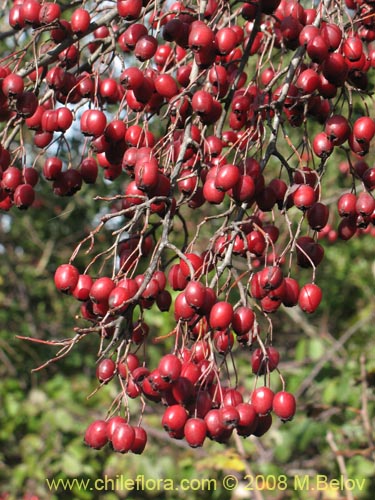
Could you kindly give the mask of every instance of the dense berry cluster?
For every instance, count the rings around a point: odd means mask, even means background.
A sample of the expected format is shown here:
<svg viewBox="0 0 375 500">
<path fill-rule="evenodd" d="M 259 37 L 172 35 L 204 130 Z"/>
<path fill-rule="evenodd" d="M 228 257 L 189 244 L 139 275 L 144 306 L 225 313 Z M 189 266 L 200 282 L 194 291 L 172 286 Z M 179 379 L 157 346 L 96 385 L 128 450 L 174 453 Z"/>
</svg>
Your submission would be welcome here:
<svg viewBox="0 0 375 500">
<path fill-rule="evenodd" d="M 232 434 L 261 436 L 271 427 L 272 413 L 284 421 L 292 419 L 297 405 L 279 370 L 279 355 L 270 315 L 282 307 L 297 307 L 309 314 L 316 312 L 323 294 L 316 282 L 316 270 L 324 258 L 323 238 L 347 240 L 361 231 L 374 235 L 375 203 L 373 194 L 375 169 L 368 163 L 375 126 L 367 101 L 371 92 L 371 76 L 375 63 L 375 12 L 372 1 L 317 2 L 315 8 L 306 8 L 298 1 L 268 0 L 234 3 L 217 0 L 193 0 L 189 2 L 156 2 L 145 0 L 119 0 L 114 4 L 88 1 L 73 10 L 51 2 L 15 1 L 9 11 L 9 24 L 18 38 L 29 40 L 20 54 L 13 47 L 0 63 L 0 118 L 4 125 L 0 149 L 0 210 L 31 207 L 40 176 L 50 183 L 56 196 L 73 196 L 86 184 L 96 184 L 100 170 L 107 181 L 119 180 L 109 197 L 96 197 L 108 207 L 97 227 L 77 245 L 69 262 L 58 267 L 55 274 L 55 287 L 81 303 L 76 335 L 63 347 L 56 359 L 68 353 L 77 341 L 95 332 L 100 335 L 97 375 L 100 386 L 116 380 L 120 391 L 105 420 L 94 421 L 88 428 L 84 440 L 95 449 L 110 442 L 115 451 L 142 453 L 147 437 L 140 421 L 131 426 L 128 398 L 141 398 L 142 414 L 146 403 L 164 406 L 162 425 L 172 438 L 184 438 L 193 447 L 201 446 L 206 437 L 224 443 Z M 146 355 L 150 329 L 143 315 L 148 309 L 173 314 L 175 327 L 152 341 L 173 340 L 173 349 L 162 357 L 158 366 L 148 366 Z M 347 187 L 330 202 L 325 201 L 325 175 L 343 175 L 331 159 L 336 154 L 345 158 Z M 246 374 L 236 372 L 235 350 L 248 353 L 252 367 Z M 109 224 L 114 231 L 106 250 L 96 252 L 96 239 Z M 79 269 L 74 260 L 87 242 L 91 259 L 85 269 Z M 336 230 L 328 206 L 333 203 L 340 221 Z M 246 389 L 249 375 L 254 374 L 253 390 Z M 78 139 L 80 151 L 72 151 L 69 144 Z M 271 385 L 281 382 L 282 389 L 274 394 Z M 308 274 L 298 274 L 296 268 L 304 268 Z M 276 370 L 280 381 L 269 376 Z"/>
</svg>

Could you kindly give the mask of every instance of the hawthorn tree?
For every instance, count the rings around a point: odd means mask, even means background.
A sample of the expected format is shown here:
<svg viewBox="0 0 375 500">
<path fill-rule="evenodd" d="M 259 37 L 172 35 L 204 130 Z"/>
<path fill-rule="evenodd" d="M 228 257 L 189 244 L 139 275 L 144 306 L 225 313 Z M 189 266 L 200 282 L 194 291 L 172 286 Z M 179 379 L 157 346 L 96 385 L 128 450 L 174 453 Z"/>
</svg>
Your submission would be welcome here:
<svg viewBox="0 0 375 500">
<path fill-rule="evenodd" d="M 72 336 L 63 340 L 23 338 L 57 347 L 56 355 L 37 370 L 68 355 L 81 340 L 88 339 L 96 348 L 98 389 L 105 384 L 116 384 L 119 393 L 101 419 L 88 424 L 84 441 L 98 450 L 110 442 L 115 451 L 142 453 L 148 440 L 141 419 L 148 406 L 161 408 L 161 424 L 172 438 L 185 439 L 192 448 L 201 446 L 207 437 L 225 444 L 232 434 L 261 437 L 272 426 L 272 419 L 292 420 L 297 402 L 279 368 L 278 337 L 273 327 L 279 308 L 298 308 L 308 315 L 315 312 L 323 299 L 316 268 L 324 263 L 324 249 L 320 241 L 375 236 L 375 170 L 369 162 L 375 123 L 371 116 L 371 73 L 375 63 L 375 13 L 372 2 L 324 0 L 310 7 L 302 1 L 264 0 L 245 3 L 215 0 L 183 2 L 120 0 L 116 2 L 77 2 L 73 5 L 27 0 L 9 5 L 9 30 L 1 35 L 7 49 L 0 62 L 1 93 L 0 210 L 41 210 L 40 185 L 48 183 L 56 197 L 79 197 L 83 184 L 89 185 L 98 210 L 91 229 L 71 250 L 71 258 L 55 270 L 55 287 L 77 303 L 77 325 Z M 145 312 L 172 316 L 173 328 L 150 338 Z M 157 365 L 149 365 L 148 348 L 155 343 L 166 346 Z M 248 370 L 237 370 L 237 356 L 248 356 Z M 139 399 L 139 412 L 130 414 L 128 399 Z M 245 392 L 243 381 L 253 376 L 253 390 Z M 334 181 L 344 175 L 344 187 Z"/>
</svg>

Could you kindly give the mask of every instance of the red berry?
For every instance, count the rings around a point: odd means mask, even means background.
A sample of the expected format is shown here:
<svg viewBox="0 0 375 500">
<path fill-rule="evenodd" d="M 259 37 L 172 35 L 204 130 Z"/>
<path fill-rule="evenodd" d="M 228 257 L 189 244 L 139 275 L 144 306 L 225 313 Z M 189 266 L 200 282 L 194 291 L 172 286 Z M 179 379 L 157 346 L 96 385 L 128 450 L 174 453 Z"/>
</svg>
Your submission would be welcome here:
<svg viewBox="0 0 375 500">
<path fill-rule="evenodd" d="M 96 420 L 89 425 L 85 433 L 84 442 L 89 446 L 95 449 L 99 449 L 103 448 L 108 441 L 107 432 L 107 423 L 103 420 Z"/>
<path fill-rule="evenodd" d="M 298 301 L 299 305 L 303 311 L 309 314 L 315 312 L 319 305 L 321 301 L 322 297 L 322 292 L 320 288 L 316 285 L 312 283 L 303 286 L 300 291 Z"/>
<path fill-rule="evenodd" d="M 24 89 L 24 83 L 22 77 L 16 74 L 10 73 L 12 74 L 7 75 L 2 81 L 2 90 L 5 96 L 9 97 L 12 96 L 17 96 L 21 95 Z"/>
<path fill-rule="evenodd" d="M 256 428 L 258 421 L 258 415 L 252 404 L 247 403 L 241 403 L 235 406 L 237 411 L 238 411 L 239 417 L 238 423 L 236 427 L 238 435 L 246 437 L 252 434 Z"/>
<path fill-rule="evenodd" d="M 266 415 L 259 415 L 257 423 L 253 433 L 254 436 L 259 437 L 263 436 L 270 428 L 272 424 L 272 414 L 270 413 Z"/>
<path fill-rule="evenodd" d="M 358 214 L 364 216 L 369 216 L 374 212 L 375 208 L 375 200 L 373 196 L 369 193 L 365 192 L 361 192 L 358 196 L 355 207 Z"/>
<path fill-rule="evenodd" d="M 139 426 L 135 427 L 133 427 L 135 434 L 134 440 L 132 445 L 130 451 L 135 454 L 142 454 L 146 446 L 147 442 L 147 434 L 144 428 Z"/>
<path fill-rule="evenodd" d="M 162 425 L 167 432 L 178 433 L 183 431 L 186 422 L 188 417 L 187 411 L 183 407 L 179 405 L 172 405 L 167 408 L 164 413 L 162 419 Z"/>
<path fill-rule="evenodd" d="M 0 184 L 3 189 L 8 192 L 13 192 L 22 182 L 22 174 L 21 170 L 14 166 L 10 166 L 4 170 Z"/>
<path fill-rule="evenodd" d="M 81 34 L 85 33 L 88 29 L 90 24 L 90 15 L 88 11 L 84 9 L 80 8 L 74 10 L 72 14 L 70 22 L 72 31 L 75 33 Z"/>
<path fill-rule="evenodd" d="M 32 205 L 34 201 L 35 197 L 35 192 L 33 187 L 29 184 L 20 184 L 15 189 L 13 197 L 14 203 L 18 208 L 22 209 L 26 209 Z"/>
<path fill-rule="evenodd" d="M 272 409 L 273 399 L 274 395 L 273 391 L 269 388 L 264 386 L 265 387 L 260 387 L 254 390 L 251 395 L 251 403 L 255 410 L 258 415 L 267 415 Z"/>
<path fill-rule="evenodd" d="M 135 437 L 135 431 L 133 427 L 126 423 L 121 423 L 114 429 L 111 441 L 113 449 L 117 452 L 122 453 L 126 453 L 130 451 L 134 443 Z"/>
<path fill-rule="evenodd" d="M 71 293 L 77 285 L 79 277 L 79 273 L 78 269 L 74 266 L 70 264 L 63 264 L 58 267 L 55 273 L 54 278 L 55 284 L 57 289 L 65 293 Z"/>
<path fill-rule="evenodd" d="M 292 420 L 296 410 L 296 404 L 295 397 L 290 393 L 285 391 L 281 391 L 274 394 L 273 405 L 273 411 L 281 420 L 286 421 Z"/>
<path fill-rule="evenodd" d="M 255 349 L 251 356 L 252 372 L 255 374 L 262 375 L 265 373 L 274 371 L 278 365 L 280 356 L 278 350 L 271 346 L 266 348 L 266 357 L 264 354 L 262 349 L 260 348 Z"/>
<path fill-rule="evenodd" d="M 111 292 L 115 286 L 115 284 L 111 278 L 106 277 L 102 277 L 97 279 L 93 284 L 90 290 L 90 298 L 93 302 L 100 303 L 107 301 L 109 296 Z"/>
<path fill-rule="evenodd" d="M 121 424 L 126 424 L 126 420 L 123 417 L 119 416 L 112 416 L 107 422 L 106 430 L 107 436 L 109 440 L 112 440 L 113 434 L 116 428 Z"/>
<path fill-rule="evenodd" d="M 184 435 L 186 440 L 190 446 L 194 448 L 202 446 L 207 434 L 207 426 L 205 420 L 201 418 L 189 418 L 186 422 L 184 428 Z"/>
<path fill-rule="evenodd" d="M 158 368 L 161 378 L 169 382 L 173 382 L 173 381 L 177 380 L 181 372 L 182 364 L 180 360 L 176 355 L 172 354 L 168 354 L 163 356 L 159 362 Z"/>
<path fill-rule="evenodd" d="M 204 419 L 206 423 L 207 429 L 207 435 L 209 438 L 219 442 L 225 442 L 229 438 L 232 433 L 233 428 L 228 428 L 224 426 L 222 419 L 222 415 L 220 409 L 212 409 L 205 415 Z M 239 419 L 238 410 L 237 412 L 238 417 Z"/>
<path fill-rule="evenodd" d="M 226 329 L 231 323 L 233 316 L 233 307 L 230 303 L 225 301 L 220 301 L 222 302 L 218 302 L 212 306 L 209 317 L 209 323 L 212 328 L 222 330 Z"/>
<path fill-rule="evenodd" d="M 100 383 L 104 383 L 105 384 L 109 382 L 114 376 L 116 370 L 116 366 L 115 362 L 111 359 L 110 358 L 106 358 L 102 360 L 101 360 L 96 370 L 96 375 Z"/>
<path fill-rule="evenodd" d="M 234 311 L 233 316 L 232 323 L 232 327 L 234 331 L 237 335 L 244 335 L 250 332 L 253 326 L 255 318 L 255 315 L 253 311 L 250 307 L 240 306 Z"/>
</svg>

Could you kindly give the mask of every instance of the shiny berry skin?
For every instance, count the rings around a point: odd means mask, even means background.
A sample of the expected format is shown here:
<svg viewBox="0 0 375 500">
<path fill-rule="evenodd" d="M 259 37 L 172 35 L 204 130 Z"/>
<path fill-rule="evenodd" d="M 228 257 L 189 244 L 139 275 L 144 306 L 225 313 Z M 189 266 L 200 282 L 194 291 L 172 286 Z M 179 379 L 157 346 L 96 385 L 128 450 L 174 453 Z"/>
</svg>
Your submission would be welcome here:
<svg viewBox="0 0 375 500">
<path fill-rule="evenodd" d="M 90 24 L 90 15 L 88 11 L 84 9 L 80 8 L 79 8 L 75 10 L 74 10 L 71 17 L 70 23 L 73 33 L 81 34 L 85 33 L 88 29 Z"/>
<path fill-rule="evenodd" d="M 322 230 L 326 225 L 328 221 L 329 213 L 328 206 L 319 202 L 315 202 L 307 211 L 307 219 L 310 227 L 315 230 L 318 231 Z"/>
<path fill-rule="evenodd" d="M 9 166 L 3 173 L 0 181 L 0 185 L 5 191 L 9 192 L 13 192 L 22 182 L 22 174 L 21 170 L 13 166 Z"/>
<path fill-rule="evenodd" d="M 80 120 L 80 124 L 81 130 L 84 135 L 98 137 L 103 134 L 107 124 L 107 120 L 105 115 L 102 111 L 94 109 L 90 109 L 85 111 L 82 115 Z"/>
<path fill-rule="evenodd" d="M 77 285 L 79 277 L 79 273 L 78 269 L 74 266 L 70 264 L 64 264 L 59 266 L 56 270 L 54 277 L 55 286 L 59 290 L 65 293 L 71 293 Z"/>
<path fill-rule="evenodd" d="M 365 142 L 369 143 L 375 135 L 375 123 L 373 119 L 369 117 L 364 116 L 359 118 L 354 122 L 353 127 L 353 135 L 355 139 L 359 142 Z"/>
<path fill-rule="evenodd" d="M 162 74 L 157 76 L 154 82 L 155 86 L 155 90 L 163 97 L 170 99 L 178 94 L 179 90 L 176 82 L 174 78 L 167 74 Z"/>
<path fill-rule="evenodd" d="M 92 277 L 86 274 L 80 274 L 78 280 L 78 281 L 75 287 L 72 291 L 72 294 L 77 300 L 84 301 L 88 300 L 91 287 L 93 283 Z"/>
<path fill-rule="evenodd" d="M 206 423 L 207 429 L 207 435 L 210 439 L 221 442 L 224 442 L 231 434 L 232 429 L 229 429 L 225 427 L 222 421 L 221 415 L 221 411 L 218 409 L 212 409 L 205 415 L 204 419 Z"/>
<path fill-rule="evenodd" d="M 126 424 L 127 423 L 125 419 L 123 417 L 119 416 L 112 416 L 107 422 L 106 431 L 108 439 L 111 440 L 114 432 L 117 427 L 122 424 Z"/>
<path fill-rule="evenodd" d="M 350 133 L 350 127 L 348 121 L 344 116 L 340 115 L 332 115 L 325 123 L 325 128 L 324 130 L 327 136 L 332 142 L 335 145 L 340 145 L 344 143 L 349 137 Z"/>
<path fill-rule="evenodd" d="M 375 168 L 369 168 L 364 171 L 364 172 L 362 176 L 362 180 L 365 186 L 369 191 L 373 191 L 375 188 Z"/>
<path fill-rule="evenodd" d="M 172 405 L 167 408 L 164 413 L 162 419 L 162 425 L 164 429 L 168 432 L 183 432 L 184 427 L 187 420 L 188 416 L 186 409 L 179 405 Z"/>
<path fill-rule="evenodd" d="M 147 434 L 144 428 L 139 426 L 135 427 L 133 427 L 135 434 L 133 443 L 131 447 L 130 451 L 135 454 L 142 454 L 146 446 L 147 442 Z"/>
<path fill-rule="evenodd" d="M 171 389 L 171 393 L 175 402 L 184 405 L 185 407 L 192 403 L 194 399 L 195 391 L 194 387 L 191 381 L 189 379 L 179 376 L 172 384 Z"/>
<path fill-rule="evenodd" d="M 199 255 L 194 253 L 185 253 L 185 257 L 190 263 L 192 267 L 194 272 L 194 276 L 198 275 L 202 272 L 203 264 L 203 260 L 202 256 Z M 186 278 L 191 277 L 190 274 L 190 267 L 187 262 L 183 259 L 181 259 L 180 262 L 180 268 L 182 273 Z"/>
<path fill-rule="evenodd" d="M 210 326 L 214 329 L 224 330 L 229 326 L 232 320 L 233 316 L 233 306 L 228 302 L 224 301 L 220 301 L 213 305 L 210 312 L 209 319 Z"/>
<path fill-rule="evenodd" d="M 184 435 L 186 440 L 189 445 L 193 448 L 201 447 L 203 444 L 207 434 L 207 426 L 205 420 L 201 418 L 189 418 L 186 422 L 184 428 Z"/>
<path fill-rule="evenodd" d="M 62 107 L 57 110 L 56 115 L 56 126 L 57 124 L 56 130 L 61 132 L 65 132 L 71 125 L 73 121 L 73 115 L 71 111 L 66 107 Z"/>
<path fill-rule="evenodd" d="M 199 90 L 194 93 L 192 100 L 192 105 L 193 111 L 201 115 L 206 115 L 210 113 L 212 109 L 213 105 L 213 97 L 207 91 Z"/>
<path fill-rule="evenodd" d="M 272 408 L 274 394 L 272 390 L 268 387 L 260 387 L 254 390 L 251 395 L 251 403 L 255 410 L 258 415 L 266 415 L 271 412 Z"/>
<path fill-rule="evenodd" d="M 182 291 L 176 298 L 174 306 L 174 316 L 176 320 L 177 321 L 181 319 L 181 320 L 188 321 L 192 320 L 196 313 L 196 310 L 194 309 L 187 303 L 185 294 Z"/>
<path fill-rule="evenodd" d="M 90 298 L 92 301 L 97 303 L 107 301 L 109 296 L 111 292 L 115 286 L 115 284 L 111 278 L 106 277 L 102 277 L 97 279 L 93 284 L 90 290 Z"/>
<path fill-rule="evenodd" d="M 263 289 L 267 291 L 274 290 L 280 286 L 283 280 L 283 272 L 279 266 L 266 266 L 259 274 L 259 284 Z"/>
<path fill-rule="evenodd" d="M 251 435 L 256 428 L 257 423 L 259 418 L 257 413 L 252 405 L 248 403 L 241 403 L 236 405 L 236 409 L 239 415 L 239 419 L 236 428 L 238 435 L 245 437 Z"/>
<path fill-rule="evenodd" d="M 299 305 L 303 311 L 310 314 L 316 311 L 322 299 L 322 292 L 320 288 L 316 285 L 312 283 L 303 286 L 300 291 L 298 301 Z"/>
<path fill-rule="evenodd" d="M 277 367 L 279 362 L 280 356 L 278 350 L 271 346 L 266 348 L 266 357 L 260 347 L 254 350 L 251 357 L 252 371 L 255 374 L 262 375 L 268 372 L 274 371 Z"/>
<path fill-rule="evenodd" d="M 134 53 L 138 60 L 143 61 L 141 62 L 151 59 L 154 55 L 157 49 L 158 45 L 156 38 L 150 35 L 143 35 L 137 42 L 135 46 Z"/>
<path fill-rule="evenodd" d="M 135 67 L 129 67 L 122 72 L 120 76 L 120 81 L 124 88 L 131 90 L 136 90 L 134 89 L 140 88 L 145 78 L 143 72 L 139 68 Z"/>
<path fill-rule="evenodd" d="M 227 191 L 235 186 L 239 181 L 241 176 L 239 168 L 235 165 L 229 164 L 224 164 L 226 165 L 219 166 L 216 173 L 215 180 L 215 186 L 217 190 L 223 191 Z"/>
<path fill-rule="evenodd" d="M 322 71 L 325 78 L 331 83 L 337 86 L 342 86 L 345 82 L 347 77 L 348 71 L 348 67 L 345 59 L 340 53 L 334 52 L 335 53 L 330 53 L 324 61 L 322 67 Z"/>
<path fill-rule="evenodd" d="M 113 377 L 115 373 L 116 369 L 116 365 L 114 361 L 113 360 L 109 358 L 104 358 L 106 359 L 101 360 L 97 367 L 96 371 L 96 375 L 100 383 L 104 383 L 105 384 L 109 382 Z"/>
<path fill-rule="evenodd" d="M 349 36 L 344 42 L 342 47 L 342 51 L 346 58 L 347 58 L 351 61 L 358 61 L 361 57 L 363 53 L 363 44 L 361 40 L 358 36 Z"/>
<path fill-rule="evenodd" d="M 236 407 L 238 404 L 243 403 L 243 397 L 241 393 L 236 389 L 226 389 L 223 400 L 223 406 L 232 406 Z"/>
<path fill-rule="evenodd" d="M 255 318 L 255 315 L 253 311 L 250 307 L 240 306 L 234 311 L 233 316 L 232 323 L 232 327 L 234 331 L 237 335 L 244 335 L 250 332 L 253 326 Z"/>
<path fill-rule="evenodd" d="M 182 273 L 181 267 L 179 264 L 175 264 L 173 265 L 172 265 L 168 273 L 168 282 L 172 289 L 175 290 L 184 290 L 188 282 L 186 277 L 183 272 Z"/>
<path fill-rule="evenodd" d="M 273 412 L 283 421 L 288 421 L 292 420 L 296 410 L 296 402 L 295 397 L 290 393 L 285 391 L 281 391 L 274 394 L 273 405 Z"/>
<path fill-rule="evenodd" d="M 203 49 L 211 46 L 214 41 L 215 37 L 213 32 L 204 22 L 197 21 L 192 24 L 190 33 L 188 39 L 188 43 L 192 50 L 198 52 Z"/>
<path fill-rule="evenodd" d="M 94 184 L 96 181 L 98 174 L 98 165 L 96 160 L 92 157 L 88 157 L 88 158 L 83 159 L 81 163 L 79 168 L 82 178 L 83 182 L 87 184 Z"/>
<path fill-rule="evenodd" d="M 304 26 L 299 34 L 299 41 L 300 45 L 302 45 L 306 46 L 310 40 L 311 40 L 316 36 L 318 36 L 320 32 L 318 28 L 312 25 L 306 24 L 308 25 Z"/>
<path fill-rule="evenodd" d="M 312 238 L 308 236 L 300 236 L 296 241 L 297 257 L 297 261 L 298 265 L 304 268 L 313 267 L 311 265 L 318 266 L 322 260 L 324 256 L 324 248 Z"/>
<path fill-rule="evenodd" d="M 319 35 L 314 36 L 309 40 L 307 42 L 306 51 L 309 56 L 313 62 L 321 63 L 327 59 L 328 55 L 328 46 L 326 42 L 323 37 Z"/>
<path fill-rule="evenodd" d="M 108 442 L 107 431 L 107 423 L 103 420 L 96 420 L 89 425 L 85 433 L 84 440 L 86 444 L 92 448 L 96 449 L 100 449 L 104 447 Z"/>
<path fill-rule="evenodd" d="M 341 217 L 345 217 L 356 214 L 356 208 L 357 198 L 355 194 L 353 193 L 345 193 L 339 197 L 337 204 L 338 212 Z"/>
<path fill-rule="evenodd" d="M 115 429 L 113 433 L 111 441 L 114 451 L 121 453 L 126 453 L 130 451 L 134 443 L 135 437 L 135 432 L 133 427 L 126 423 L 118 425 Z"/>
<path fill-rule="evenodd" d="M 260 415 L 259 414 L 257 423 L 253 433 L 254 436 L 259 437 L 263 436 L 270 428 L 272 424 L 272 414 L 270 413 L 266 415 Z"/>
<path fill-rule="evenodd" d="M 34 201 L 35 197 L 35 192 L 33 187 L 29 184 L 21 184 L 16 187 L 13 196 L 13 200 L 15 205 L 20 209 L 26 209 L 32 205 Z"/>
<path fill-rule="evenodd" d="M 41 8 L 41 4 L 36 0 L 27 0 L 22 3 L 23 14 L 24 18 L 26 22 L 31 24 L 35 27 L 39 25 L 39 15 Z"/>
<path fill-rule="evenodd" d="M 12 73 L 8 75 L 2 80 L 1 86 L 2 84 L 2 90 L 5 96 L 9 97 L 12 96 L 17 96 L 21 94 L 24 90 L 24 83 L 22 78 L 18 75 Z"/>
<path fill-rule="evenodd" d="M 25 183 L 28 184 L 33 187 L 38 183 L 39 179 L 39 172 L 33 167 L 28 167 L 23 169 L 23 178 Z"/>
<path fill-rule="evenodd" d="M 228 330 L 218 330 L 214 332 L 213 339 L 215 348 L 219 354 L 224 355 L 229 352 L 232 348 L 234 344 L 234 336 L 232 332 Z"/>
<path fill-rule="evenodd" d="M 298 77 L 296 83 L 297 88 L 301 91 L 306 94 L 311 94 L 319 88 L 320 78 L 316 71 L 312 69 L 307 69 L 302 71 Z"/>
<path fill-rule="evenodd" d="M 188 283 L 185 289 L 185 296 L 187 304 L 191 307 L 198 309 L 202 308 L 204 305 L 206 297 L 206 288 L 201 282 L 193 280 Z"/>
<path fill-rule="evenodd" d="M 330 23 L 324 23 L 321 29 L 321 34 L 323 38 L 326 42 L 330 51 L 335 51 L 339 47 L 342 37 L 342 33 L 340 27 L 334 24 Z"/>
<path fill-rule="evenodd" d="M 219 29 L 215 35 L 215 40 L 217 49 L 220 55 L 226 55 L 230 53 L 234 49 L 237 44 L 237 36 L 235 32 L 231 28 L 228 27 Z"/>
<path fill-rule="evenodd" d="M 142 8 L 142 0 L 117 0 L 117 8 L 119 16 L 120 16 L 129 21 L 134 20 L 138 18 L 141 12 Z"/>
<path fill-rule="evenodd" d="M 345 217 L 341 220 L 337 229 L 337 234 L 339 238 L 345 241 L 349 240 L 350 239 L 354 236 L 357 231 L 356 216 L 348 216 L 350 217 Z"/>
<path fill-rule="evenodd" d="M 217 189 L 215 185 L 215 179 L 211 178 L 206 180 L 204 183 L 203 190 L 203 196 L 206 201 L 212 204 L 219 204 L 224 200 L 225 194 L 224 192 Z"/>
<path fill-rule="evenodd" d="M 333 142 L 331 141 L 325 132 L 320 132 L 314 137 L 313 142 L 313 150 L 316 155 L 320 158 L 327 158 L 332 153 L 334 146 Z"/>
<path fill-rule="evenodd" d="M 120 286 L 117 286 L 112 289 L 108 297 L 108 304 L 111 309 L 115 309 L 118 314 L 122 313 L 126 310 L 128 305 L 126 302 L 131 298 L 126 289 Z"/>
<path fill-rule="evenodd" d="M 162 357 L 159 362 L 158 369 L 160 373 L 161 378 L 169 382 L 173 382 L 173 381 L 177 380 L 180 375 L 182 366 L 181 360 L 173 354 L 167 354 Z"/>
<path fill-rule="evenodd" d="M 315 202 L 315 191 L 310 185 L 302 184 L 297 187 L 296 191 L 294 191 L 293 196 L 293 201 L 296 207 L 302 210 L 306 210 L 312 206 Z"/>
<path fill-rule="evenodd" d="M 356 212 L 360 215 L 365 216 L 369 216 L 374 212 L 375 208 L 375 200 L 371 194 L 366 192 L 361 192 L 358 196 L 356 203 Z"/>
<path fill-rule="evenodd" d="M 49 24 L 54 22 L 55 21 L 59 20 L 61 14 L 61 10 L 59 5 L 55 3 L 49 2 L 44 2 L 41 7 L 39 13 L 39 20 L 40 24 Z"/>
<path fill-rule="evenodd" d="M 16 4 L 10 8 L 9 13 L 8 21 L 10 26 L 15 30 L 19 30 L 25 27 L 25 22 L 23 10 L 22 5 Z"/>
<path fill-rule="evenodd" d="M 232 429 L 236 427 L 238 423 L 239 419 L 239 414 L 235 406 L 231 405 L 227 405 L 219 409 L 220 414 L 220 418 L 223 426 L 226 429 Z"/>
</svg>

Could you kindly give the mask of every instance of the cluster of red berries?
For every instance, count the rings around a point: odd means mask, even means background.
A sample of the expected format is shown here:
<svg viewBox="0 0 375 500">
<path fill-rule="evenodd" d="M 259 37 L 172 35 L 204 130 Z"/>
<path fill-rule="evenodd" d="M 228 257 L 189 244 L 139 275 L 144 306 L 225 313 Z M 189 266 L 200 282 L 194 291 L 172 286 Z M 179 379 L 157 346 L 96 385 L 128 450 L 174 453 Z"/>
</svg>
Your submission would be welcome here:
<svg viewBox="0 0 375 500">
<path fill-rule="evenodd" d="M 119 317 L 131 319 L 136 302 L 143 308 L 151 308 L 155 302 L 160 311 L 168 311 L 171 304 L 171 293 L 166 289 L 167 281 L 174 290 L 182 290 L 173 303 L 176 322 L 175 336 L 186 346 L 174 354 L 168 354 L 162 357 L 157 368 L 150 371 L 145 364 L 141 364 L 136 353 L 139 346 L 146 344 L 150 329 L 144 321 L 136 321 L 122 331 L 121 335 L 126 341 L 127 348 L 124 354 L 117 350 L 116 361 L 111 357 L 105 357 L 99 361 L 96 374 L 99 384 L 106 384 L 117 378 L 126 397 L 133 398 L 139 397 L 167 406 L 161 423 L 172 438 L 185 439 L 193 447 L 202 445 L 206 436 L 220 442 L 226 442 L 235 428 L 240 436 L 262 436 L 272 424 L 271 410 L 284 421 L 290 420 L 295 412 L 294 396 L 284 390 L 275 394 L 269 387 L 257 387 L 245 402 L 243 392 L 222 383 L 223 360 L 235 350 L 234 343 L 235 337 L 239 346 L 247 347 L 260 339 L 256 315 L 250 306 L 233 307 L 230 302 L 218 300 L 214 289 L 203 285 L 198 277 L 205 259 L 196 254 L 185 254 L 185 260 L 171 266 L 168 275 L 157 270 L 139 295 L 144 277 L 124 278 L 117 282 L 106 276 L 94 280 L 87 274 L 80 274 L 75 266 L 68 264 L 60 265 L 55 274 L 56 287 L 83 302 L 81 313 L 84 318 L 102 325 L 101 335 L 110 341 L 116 336 L 114 319 Z M 254 274 L 250 283 L 251 295 L 255 300 L 259 292 L 278 308 L 282 299 L 285 306 L 293 306 L 299 301 L 301 307 L 308 312 L 315 310 L 321 298 L 320 289 L 311 283 L 300 290 L 296 280 L 283 276 L 279 267 L 269 266 Z M 107 422 L 112 422 L 109 432 L 105 421 L 96 421 L 89 426 L 85 439 L 90 446 L 100 449 L 109 440 L 116 451 L 125 452 L 140 448 L 132 445 L 133 428 L 122 418 L 114 417 Z M 279 354 L 275 347 L 255 348 L 251 358 L 252 372 L 258 376 L 265 375 L 278 368 Z M 112 434 L 113 427 L 119 423 L 127 426 Z M 190 276 L 190 265 L 196 272 L 193 280 Z M 266 312 L 266 306 L 262 298 L 262 308 Z M 128 352 L 133 345 L 134 353 Z"/>
<path fill-rule="evenodd" d="M 142 396 L 153 402 L 162 403 L 165 408 L 161 421 L 162 426 L 173 439 L 185 439 L 192 448 L 202 446 L 206 437 L 221 443 L 227 442 L 234 430 L 242 437 L 253 435 L 259 437 L 266 433 L 272 423 L 271 411 L 283 421 L 291 420 L 295 414 L 296 404 L 294 396 L 287 391 L 280 391 L 275 394 L 268 386 L 257 387 L 245 403 L 240 390 L 221 386 L 217 381 L 215 371 L 206 358 L 205 350 L 209 350 L 209 345 L 196 342 L 193 351 L 186 349 L 178 355 L 168 354 L 162 357 L 157 368 L 151 371 L 145 366 L 140 366 L 138 356 L 129 354 L 117 364 L 110 358 L 103 359 L 99 364 L 97 370 L 97 377 L 100 383 L 108 383 L 117 374 L 124 381 L 126 394 L 131 398 Z M 92 422 L 86 430 L 85 441 L 91 448 L 100 449 L 109 442 L 114 450 L 121 453 L 142 453 L 147 441 L 147 432 L 139 425 L 132 427 L 127 420 L 119 416 L 113 416 L 106 421 L 98 420 Z M 277 368 L 280 353 L 274 348 L 270 347 L 263 353 L 259 347 L 252 354 L 252 372 L 258 375 L 270 372 Z"/>
</svg>

